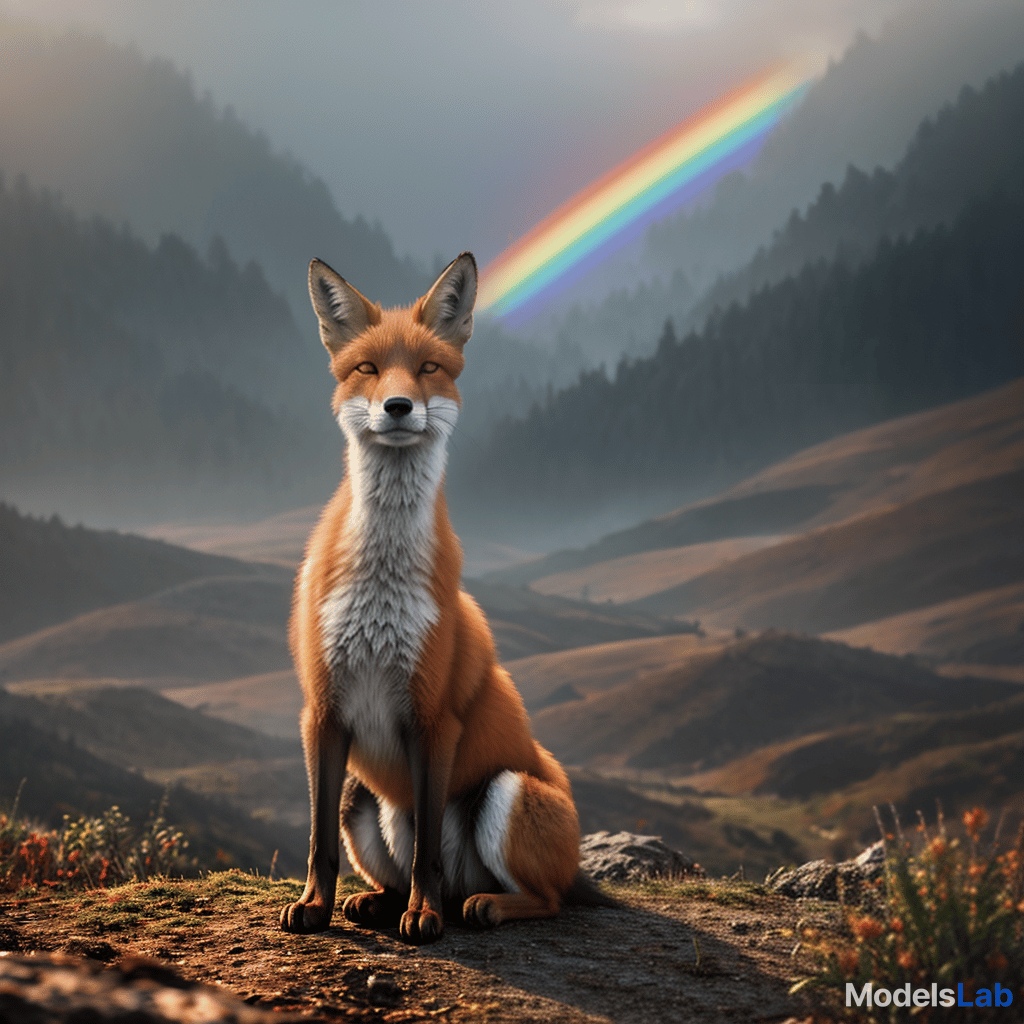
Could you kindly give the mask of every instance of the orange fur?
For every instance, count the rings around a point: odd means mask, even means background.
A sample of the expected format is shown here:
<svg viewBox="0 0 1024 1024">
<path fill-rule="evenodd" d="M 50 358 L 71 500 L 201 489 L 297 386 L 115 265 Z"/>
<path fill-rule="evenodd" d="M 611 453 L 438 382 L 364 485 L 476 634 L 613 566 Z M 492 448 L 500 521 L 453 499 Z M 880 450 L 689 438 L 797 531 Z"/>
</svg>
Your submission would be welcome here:
<svg viewBox="0 0 1024 1024">
<path fill-rule="evenodd" d="M 349 427 L 348 472 L 311 535 L 295 591 L 290 637 L 297 672 L 304 691 L 303 733 L 313 809 L 309 881 L 302 898 L 282 911 L 282 928 L 301 932 L 326 927 L 332 914 L 337 860 L 337 825 L 324 820 L 336 807 L 342 769 L 394 808 L 413 811 L 416 835 L 408 909 L 402 919 L 402 935 L 410 941 L 432 941 L 442 933 L 439 872 L 441 813 L 449 800 L 508 771 L 520 779 L 504 842 L 504 862 L 520 893 L 467 894 L 466 917 L 481 924 L 495 924 L 512 917 L 553 915 L 577 871 L 579 830 L 568 779 L 553 757 L 533 740 L 523 703 L 508 674 L 498 665 L 492 634 L 478 605 L 460 589 L 461 551 L 449 521 L 442 485 L 437 486 L 429 528 L 433 546 L 423 592 L 411 608 L 430 617 L 409 676 L 398 689 L 382 691 L 385 740 L 391 719 L 400 723 L 405 700 L 411 707 L 411 726 L 394 728 L 402 735 L 400 758 L 377 735 L 361 735 L 359 723 L 376 723 L 375 710 L 345 711 L 357 686 L 363 662 L 342 648 L 332 668 L 324 608 L 333 601 L 348 614 L 345 587 L 372 587 L 364 581 L 367 505 L 361 475 L 353 468 L 355 427 Z M 454 382 L 463 367 L 462 346 L 470 335 L 476 280 L 473 258 L 465 253 L 444 272 L 429 293 L 407 309 L 382 311 L 318 261 L 311 266 L 311 292 L 337 385 L 332 406 L 340 421 L 354 409 L 384 424 L 356 440 L 368 446 L 368 459 L 407 458 L 373 447 L 389 429 L 409 449 L 428 441 L 400 437 L 402 418 L 389 419 L 377 410 L 396 396 L 429 415 L 432 400 L 459 402 Z M 377 897 L 350 898 L 345 915 L 363 921 L 396 902 L 383 881 Z M 391 629 L 402 638 L 413 626 L 396 614 Z M 356 865 L 373 879 L 372 863 Z M 348 636 L 344 621 L 337 636 Z M 428 459 L 414 452 L 408 459 Z"/>
</svg>

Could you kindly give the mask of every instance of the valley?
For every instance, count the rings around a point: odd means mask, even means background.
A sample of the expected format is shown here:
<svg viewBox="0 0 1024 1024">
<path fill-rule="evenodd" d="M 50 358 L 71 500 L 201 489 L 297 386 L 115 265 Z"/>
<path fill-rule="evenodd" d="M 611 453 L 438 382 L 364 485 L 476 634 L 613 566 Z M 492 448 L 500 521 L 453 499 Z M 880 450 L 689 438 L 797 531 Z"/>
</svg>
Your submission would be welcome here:
<svg viewBox="0 0 1024 1024">
<path fill-rule="evenodd" d="M 849 856 L 875 836 L 873 805 L 893 803 L 907 816 L 983 804 L 1017 819 L 1024 811 L 1024 654 L 1024 526 L 1019 498 L 1024 491 L 1024 382 L 1019 381 L 971 399 L 848 434 L 785 459 L 713 498 L 607 537 L 590 547 L 520 562 L 464 581 L 487 614 L 504 661 L 521 692 L 538 738 L 570 768 L 583 828 L 654 832 L 716 873 L 758 875 L 811 856 Z M 66 744 L 144 786 L 191 794 L 182 806 L 227 806 L 256 830 L 228 856 L 267 863 L 277 848 L 279 869 L 301 870 L 308 813 L 298 726 L 301 698 L 286 643 L 291 581 L 314 512 L 302 510 L 238 528 L 167 525 L 165 536 L 203 551 L 111 533 L 93 571 L 103 574 L 130 549 L 160 554 L 149 576 L 134 582 L 142 597 L 110 589 L 111 601 L 64 618 L 43 600 L 20 611 L 41 626 L 0 643 L 1 719 L 52 737 L 54 764 L 68 762 Z M 60 807 L 95 813 L 104 799 L 127 804 L 110 781 L 59 798 Z M 3 772 L 1 799 L 9 801 L 32 760 Z M 90 530 L 64 536 L 63 557 L 81 565 L 71 541 L 96 550 Z M 59 806 L 39 804 L 30 778 L 24 796 L 40 817 L 52 819 Z M 191 809 L 187 814 L 196 829 L 212 812 Z M 37 521 L 7 524 L 36 536 Z"/>
</svg>

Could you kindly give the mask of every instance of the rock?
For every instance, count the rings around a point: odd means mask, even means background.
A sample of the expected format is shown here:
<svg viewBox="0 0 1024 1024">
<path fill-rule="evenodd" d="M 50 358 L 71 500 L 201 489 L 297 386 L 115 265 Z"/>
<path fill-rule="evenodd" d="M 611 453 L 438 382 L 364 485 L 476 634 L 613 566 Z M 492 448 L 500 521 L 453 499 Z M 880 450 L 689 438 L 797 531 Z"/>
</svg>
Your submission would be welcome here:
<svg viewBox="0 0 1024 1024">
<path fill-rule="evenodd" d="M 636 881 L 658 878 L 704 877 L 703 869 L 691 859 L 665 845 L 659 837 L 632 834 L 625 831 L 613 834 L 603 830 L 583 837 L 580 846 L 580 863 L 584 871 L 593 879 L 617 882 Z"/>
<path fill-rule="evenodd" d="M 885 854 L 883 842 L 879 841 L 866 849 L 855 859 L 837 863 L 819 860 L 806 863 L 794 869 L 775 874 L 767 879 L 770 890 L 792 898 L 811 897 L 823 900 L 838 901 L 841 893 L 844 902 L 858 903 L 865 894 L 865 886 L 881 879 L 884 874 Z"/>
<path fill-rule="evenodd" d="M 17 1021 L 26 1024 L 61 1024 L 86 1021 L 95 1024 L 130 1021 L 134 1024 L 270 1024 L 299 1018 L 253 1008 L 225 991 L 185 980 L 169 965 L 145 957 L 127 956 L 110 968 L 90 959 L 58 954 L 32 956 L 0 953 L 0 1021 Z"/>
</svg>

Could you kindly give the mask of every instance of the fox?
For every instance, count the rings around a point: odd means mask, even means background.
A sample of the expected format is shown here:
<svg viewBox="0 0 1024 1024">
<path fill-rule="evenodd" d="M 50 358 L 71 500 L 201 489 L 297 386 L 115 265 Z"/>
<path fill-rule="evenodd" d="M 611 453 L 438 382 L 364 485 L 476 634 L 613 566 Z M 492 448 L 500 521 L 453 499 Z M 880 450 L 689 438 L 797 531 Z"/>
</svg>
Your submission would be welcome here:
<svg viewBox="0 0 1024 1024">
<path fill-rule="evenodd" d="M 366 928 L 398 928 L 401 939 L 410 944 L 432 943 L 442 937 L 446 914 L 485 929 L 510 920 L 554 916 L 568 895 L 579 903 L 604 904 L 603 894 L 579 869 L 579 823 L 568 776 L 556 759 L 533 738 L 522 699 L 498 658 L 491 630 L 480 607 L 461 588 L 462 552 L 448 515 L 443 486 L 448 446 L 462 404 L 455 381 L 464 367 L 463 348 L 472 336 L 478 277 L 474 255 L 463 251 L 412 306 L 384 310 L 317 258 L 309 266 L 309 292 L 334 379 L 333 412 L 345 438 L 345 473 L 311 535 L 296 582 L 289 628 L 291 650 L 305 700 L 300 720 L 311 801 L 311 832 L 307 882 L 301 897 L 280 912 L 281 929 L 303 934 L 329 928 L 334 909 L 342 840 L 351 865 L 373 888 L 347 897 L 341 907 L 345 920 Z"/>
</svg>

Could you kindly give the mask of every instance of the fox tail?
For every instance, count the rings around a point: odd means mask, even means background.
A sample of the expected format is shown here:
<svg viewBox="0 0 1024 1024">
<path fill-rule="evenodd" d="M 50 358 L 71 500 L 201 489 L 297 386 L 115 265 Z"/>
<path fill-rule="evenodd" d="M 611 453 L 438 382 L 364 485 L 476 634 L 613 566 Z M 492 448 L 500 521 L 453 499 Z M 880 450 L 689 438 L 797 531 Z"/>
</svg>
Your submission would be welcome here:
<svg viewBox="0 0 1024 1024">
<path fill-rule="evenodd" d="M 581 869 L 579 869 L 572 883 L 563 896 L 562 903 L 567 906 L 602 907 L 617 909 L 626 909 L 624 904 L 605 893 L 594 880 Z"/>
</svg>

